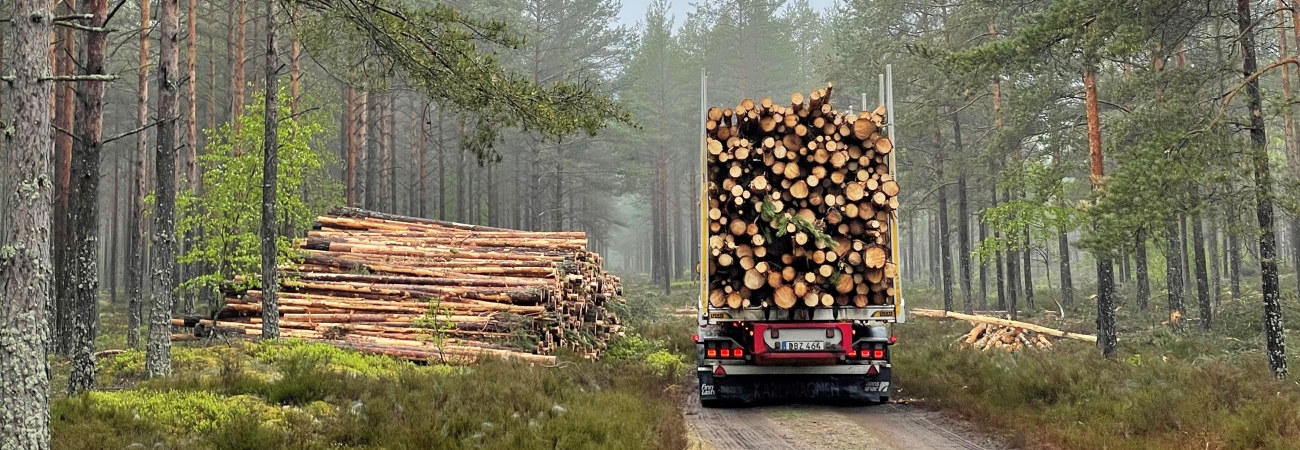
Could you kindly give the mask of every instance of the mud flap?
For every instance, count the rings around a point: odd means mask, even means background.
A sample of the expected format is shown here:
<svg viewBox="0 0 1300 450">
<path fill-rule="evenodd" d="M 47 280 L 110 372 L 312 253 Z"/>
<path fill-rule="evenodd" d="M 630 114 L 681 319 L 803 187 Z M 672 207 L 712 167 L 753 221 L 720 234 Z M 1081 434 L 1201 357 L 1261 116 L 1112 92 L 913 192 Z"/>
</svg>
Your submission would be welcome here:
<svg viewBox="0 0 1300 450">
<path fill-rule="evenodd" d="M 884 368 L 879 375 L 756 375 L 715 377 L 711 372 L 698 371 L 700 400 L 706 406 L 738 406 L 777 403 L 815 403 L 858 404 L 888 401 L 891 396 L 890 369 Z"/>
</svg>

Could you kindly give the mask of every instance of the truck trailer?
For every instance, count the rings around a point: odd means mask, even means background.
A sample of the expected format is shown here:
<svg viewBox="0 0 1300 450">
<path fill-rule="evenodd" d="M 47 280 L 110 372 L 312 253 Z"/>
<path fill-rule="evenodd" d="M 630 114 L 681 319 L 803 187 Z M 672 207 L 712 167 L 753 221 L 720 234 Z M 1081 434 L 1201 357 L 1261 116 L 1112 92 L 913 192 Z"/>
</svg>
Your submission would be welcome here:
<svg viewBox="0 0 1300 450">
<path fill-rule="evenodd" d="M 849 403 L 888 402 L 891 397 L 891 349 L 898 341 L 891 333 L 893 324 L 906 321 L 898 273 L 898 188 L 895 162 L 891 75 L 889 68 L 880 77 L 879 108 L 839 112 L 830 105 L 833 84 L 807 95 L 792 94 L 789 102 L 745 99 L 733 107 L 708 106 L 706 76 L 701 73 L 700 226 L 701 289 L 699 293 L 696 341 L 699 398 L 704 407 L 797 401 Z"/>
</svg>

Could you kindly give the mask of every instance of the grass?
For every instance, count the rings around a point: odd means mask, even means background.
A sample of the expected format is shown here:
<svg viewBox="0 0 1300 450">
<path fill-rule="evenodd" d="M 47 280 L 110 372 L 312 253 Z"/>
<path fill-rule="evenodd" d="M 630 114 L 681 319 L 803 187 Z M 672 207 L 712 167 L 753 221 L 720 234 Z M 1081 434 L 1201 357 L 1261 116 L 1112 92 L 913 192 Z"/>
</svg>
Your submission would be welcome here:
<svg viewBox="0 0 1300 450">
<path fill-rule="evenodd" d="M 894 375 L 901 394 L 929 407 L 951 411 L 974 423 L 1006 435 L 1010 443 L 1025 448 L 1214 449 L 1293 448 L 1300 435 L 1300 386 L 1295 381 L 1274 379 L 1268 371 L 1260 328 L 1262 302 L 1257 291 L 1248 290 L 1241 300 L 1225 300 L 1215 311 L 1212 331 L 1202 331 L 1194 320 L 1178 333 L 1167 327 L 1168 313 L 1163 298 L 1154 298 L 1145 312 L 1122 300 L 1118 311 L 1119 355 L 1113 360 L 1104 359 L 1090 342 L 1059 340 L 1053 349 L 1015 352 L 979 351 L 954 343 L 972 327 L 964 322 L 917 318 L 894 328 L 901 342 L 894 352 Z M 1095 304 L 1078 293 L 1079 300 L 1062 321 L 1041 319 L 1041 311 L 1025 314 L 1029 319 L 1057 328 L 1094 334 Z M 1288 330 L 1300 326 L 1300 299 L 1286 294 L 1283 305 Z M 909 307 L 935 307 L 939 296 L 928 291 L 908 291 Z M 1039 309 L 1056 308 L 1052 292 L 1038 291 Z M 1194 301 L 1188 300 L 1187 316 L 1198 316 Z M 1300 353 L 1292 349 L 1288 357 L 1294 361 Z M 1122 288 L 1121 300 L 1133 297 Z"/>
<path fill-rule="evenodd" d="M 672 318 L 653 311 L 663 299 L 638 292 L 627 297 L 626 311 L 636 310 L 628 335 L 611 343 L 610 357 L 598 363 L 563 353 L 556 368 L 494 359 L 471 367 L 418 364 L 298 341 L 178 343 L 173 346 L 173 376 L 145 380 L 142 352 L 133 350 L 99 359 L 99 391 L 67 398 L 58 379 L 51 414 L 53 449 L 154 448 L 236 449 L 241 448 L 394 448 L 447 449 L 470 448 L 674 449 L 687 447 L 684 419 L 678 408 L 689 393 L 683 386 L 690 336 L 679 337 L 683 328 L 656 324 Z M 113 307 L 108 307 L 102 323 L 106 335 L 124 330 L 112 317 Z M 66 362 L 55 361 L 56 376 L 66 380 Z"/>
</svg>

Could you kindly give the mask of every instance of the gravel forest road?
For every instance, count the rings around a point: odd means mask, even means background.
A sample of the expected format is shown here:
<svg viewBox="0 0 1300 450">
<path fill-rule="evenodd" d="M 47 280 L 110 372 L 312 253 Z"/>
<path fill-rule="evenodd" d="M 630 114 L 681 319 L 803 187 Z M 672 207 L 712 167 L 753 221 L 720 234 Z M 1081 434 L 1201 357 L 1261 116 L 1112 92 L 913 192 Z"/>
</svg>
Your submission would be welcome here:
<svg viewBox="0 0 1300 450">
<path fill-rule="evenodd" d="M 966 425 L 913 405 L 898 403 L 854 407 L 807 405 L 784 405 L 729 409 L 701 408 L 697 401 L 691 401 L 686 409 L 687 421 L 691 428 L 693 448 L 704 450 L 738 450 L 759 449 L 770 450 L 855 449 L 978 449 L 991 450 L 1007 448 L 995 439 L 981 434 Z"/>
</svg>

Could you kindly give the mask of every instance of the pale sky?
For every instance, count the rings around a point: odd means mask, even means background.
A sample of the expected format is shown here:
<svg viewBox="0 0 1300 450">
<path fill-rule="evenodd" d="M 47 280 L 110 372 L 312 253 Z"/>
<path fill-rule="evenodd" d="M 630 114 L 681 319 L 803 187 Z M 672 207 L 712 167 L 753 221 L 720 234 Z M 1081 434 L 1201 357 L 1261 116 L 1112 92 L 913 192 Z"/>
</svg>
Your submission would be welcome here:
<svg viewBox="0 0 1300 450">
<path fill-rule="evenodd" d="M 619 23 L 626 25 L 630 28 L 635 27 L 638 22 L 643 20 L 651 0 L 622 0 L 622 10 Z M 669 0 L 670 5 L 669 16 L 675 19 L 673 25 L 678 26 L 694 8 L 690 4 L 701 0 Z M 835 4 L 835 0 L 808 0 L 814 10 L 823 11 Z"/>
</svg>

